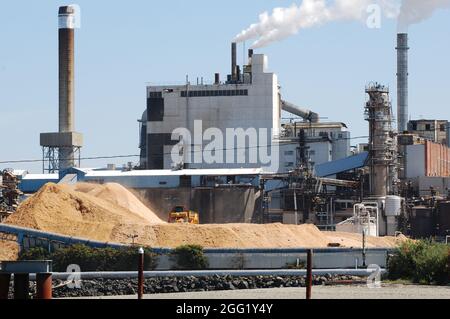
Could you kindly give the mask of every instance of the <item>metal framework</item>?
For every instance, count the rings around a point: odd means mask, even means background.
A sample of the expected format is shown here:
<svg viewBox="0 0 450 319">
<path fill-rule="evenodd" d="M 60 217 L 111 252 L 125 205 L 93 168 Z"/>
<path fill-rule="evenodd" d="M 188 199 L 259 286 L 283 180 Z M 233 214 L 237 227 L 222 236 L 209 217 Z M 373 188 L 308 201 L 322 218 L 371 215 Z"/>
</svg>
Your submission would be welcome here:
<svg viewBox="0 0 450 319">
<path fill-rule="evenodd" d="M 42 146 L 42 169 L 44 174 L 47 173 L 49 174 L 58 173 L 60 169 L 59 147 L 47 146 Z M 77 167 L 81 167 L 81 147 L 74 147 L 74 158 L 76 158 L 78 163 Z"/>
</svg>

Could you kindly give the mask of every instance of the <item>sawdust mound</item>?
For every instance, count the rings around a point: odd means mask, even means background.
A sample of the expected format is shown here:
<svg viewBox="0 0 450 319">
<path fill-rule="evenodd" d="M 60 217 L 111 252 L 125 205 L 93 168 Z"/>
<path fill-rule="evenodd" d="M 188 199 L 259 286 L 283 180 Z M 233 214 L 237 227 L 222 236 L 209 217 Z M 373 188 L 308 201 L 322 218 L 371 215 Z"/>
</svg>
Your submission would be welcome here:
<svg viewBox="0 0 450 319">
<path fill-rule="evenodd" d="M 357 248 L 362 248 L 362 236 L 361 234 L 341 232 L 324 232 L 325 235 L 330 243 L 340 243 L 341 247 L 345 247 L 350 248 L 350 247 Z M 408 239 L 405 235 L 400 235 L 396 237 L 385 236 L 387 237 L 376 237 L 366 236 L 366 248 L 394 248 L 399 246 L 403 242 L 407 241 Z"/>
<path fill-rule="evenodd" d="M 17 243 L 9 241 L 0 241 L 0 261 L 13 261 L 17 260 L 19 252 L 19 247 Z"/>
<path fill-rule="evenodd" d="M 70 186 L 47 184 L 40 191 L 20 205 L 17 212 L 7 219 L 5 223 L 64 235 L 80 237 L 92 240 L 130 244 L 132 235 L 137 235 L 136 243 L 153 247 L 161 247 L 172 248 L 185 244 L 197 244 L 207 248 L 318 248 L 327 247 L 329 243 L 340 243 L 341 247 L 361 247 L 361 236 L 357 234 L 339 233 L 329 233 L 321 232 L 315 225 L 293 225 L 271 224 L 264 225 L 244 224 L 196 225 L 179 224 L 154 223 L 156 216 L 141 203 L 126 189 L 117 184 L 99 185 L 82 184 Z M 372 238 L 368 237 L 368 247 L 392 247 L 397 245 L 399 239 L 391 238 Z"/>
<path fill-rule="evenodd" d="M 151 223 L 145 218 L 123 207 L 117 205 L 109 201 L 81 192 L 75 191 L 72 187 L 64 185 L 57 185 L 50 183 L 42 187 L 40 191 L 20 205 L 16 213 L 9 217 L 6 221 L 6 223 L 45 231 L 103 241 L 109 241 L 114 240 L 114 234 L 124 225 L 150 225 Z"/>
<path fill-rule="evenodd" d="M 114 183 L 110 183 L 102 185 L 86 183 L 79 183 L 72 186 L 75 191 L 84 193 L 110 202 L 126 209 L 145 219 L 152 224 L 165 223 L 151 210 L 146 206 L 130 191 L 120 184 Z"/>
</svg>

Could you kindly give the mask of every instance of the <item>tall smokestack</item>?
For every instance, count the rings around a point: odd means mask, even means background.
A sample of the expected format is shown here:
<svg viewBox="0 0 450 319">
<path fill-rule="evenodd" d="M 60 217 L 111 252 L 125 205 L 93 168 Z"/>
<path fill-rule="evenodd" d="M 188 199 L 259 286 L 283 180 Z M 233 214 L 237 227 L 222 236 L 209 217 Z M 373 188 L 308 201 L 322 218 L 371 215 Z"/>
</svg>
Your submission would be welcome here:
<svg viewBox="0 0 450 319">
<path fill-rule="evenodd" d="M 73 116 L 74 106 L 74 25 L 74 16 L 75 12 L 73 7 L 68 6 L 59 7 L 59 91 L 59 132 L 71 132 L 74 128 L 74 120 Z"/>
<path fill-rule="evenodd" d="M 83 134 L 75 132 L 74 120 L 74 45 L 75 29 L 80 27 L 79 17 L 80 13 L 80 8 L 76 5 L 59 7 L 58 16 L 59 28 L 58 26 L 59 49 L 59 129 L 58 133 L 42 133 L 40 136 L 40 143 L 43 148 L 43 152 L 44 156 L 43 160 L 44 164 L 43 171 L 54 172 L 59 171 L 60 173 L 66 169 L 76 166 L 75 159 L 77 153 L 79 158 L 80 150 L 83 145 Z M 47 160 L 49 164 L 47 169 L 44 167 Z M 54 156 L 57 152 L 58 156 Z"/>
<path fill-rule="evenodd" d="M 237 44 L 234 42 L 233 41 L 231 48 L 231 55 L 232 63 L 231 68 L 232 66 L 231 74 L 231 78 L 233 82 L 236 82 L 238 80 L 237 73 Z"/>
<path fill-rule="evenodd" d="M 59 19 L 59 133 L 74 132 L 74 61 L 75 9 L 70 6 L 63 6 L 59 8 L 58 20 Z M 60 167 L 74 167 L 74 149 L 70 146 L 59 148 Z"/>
<path fill-rule="evenodd" d="M 407 126 L 409 117 L 408 114 L 408 75 L 409 77 L 408 68 L 408 33 L 399 33 L 397 36 L 397 103 L 397 109 L 398 131 L 400 132 L 407 131 Z"/>
</svg>

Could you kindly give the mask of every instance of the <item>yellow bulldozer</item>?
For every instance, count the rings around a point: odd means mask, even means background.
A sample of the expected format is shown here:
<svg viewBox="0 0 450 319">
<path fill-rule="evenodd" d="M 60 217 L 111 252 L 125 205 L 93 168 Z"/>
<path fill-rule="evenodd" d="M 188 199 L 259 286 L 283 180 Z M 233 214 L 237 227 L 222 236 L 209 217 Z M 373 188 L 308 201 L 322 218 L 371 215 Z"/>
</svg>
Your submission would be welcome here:
<svg viewBox="0 0 450 319">
<path fill-rule="evenodd" d="M 199 224 L 199 215 L 198 213 L 191 210 L 186 209 L 184 206 L 175 206 L 169 213 L 169 217 L 168 222 L 173 224 L 177 223 L 182 224 Z"/>
</svg>

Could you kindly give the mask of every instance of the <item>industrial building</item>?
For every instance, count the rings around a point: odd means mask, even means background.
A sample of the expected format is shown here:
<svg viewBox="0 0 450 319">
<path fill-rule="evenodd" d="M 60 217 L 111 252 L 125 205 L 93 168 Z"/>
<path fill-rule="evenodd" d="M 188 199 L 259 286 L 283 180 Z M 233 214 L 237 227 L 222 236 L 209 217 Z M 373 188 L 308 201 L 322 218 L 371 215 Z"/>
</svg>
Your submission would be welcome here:
<svg viewBox="0 0 450 319">
<path fill-rule="evenodd" d="M 305 136 L 305 142 L 307 145 L 307 156 L 313 171 L 317 165 L 323 164 L 332 161 L 343 159 L 351 155 L 350 132 L 345 123 L 321 122 L 299 122 L 295 121 L 294 123 L 287 123 L 282 125 L 282 131 L 280 139 L 280 171 L 285 172 L 292 170 L 299 166 L 300 159 L 298 152 L 300 142 L 299 137 L 300 132 L 303 131 Z"/>
<path fill-rule="evenodd" d="M 432 142 L 445 145 L 450 147 L 450 142 L 448 138 L 450 126 L 448 120 L 428 120 L 423 119 L 419 120 L 413 120 L 408 123 L 408 133 L 417 135 L 422 138 Z"/>
<path fill-rule="evenodd" d="M 281 99 L 281 93 L 277 75 L 268 71 L 268 58 L 263 54 L 255 54 L 249 49 L 248 64 L 241 69 L 236 63 L 236 44 L 232 43 L 232 72 L 223 83 L 219 74 L 215 74 L 215 84 L 198 83 L 194 86 L 188 81 L 183 85 L 147 86 L 147 108 L 142 117 L 141 124 L 141 169 L 175 169 L 188 168 L 193 169 L 230 168 L 264 168 L 270 172 L 277 172 L 280 168 L 279 163 L 285 164 L 292 162 L 279 157 L 281 121 L 281 110 L 287 111 L 315 124 L 319 119 L 316 113 L 299 107 Z M 212 140 L 219 142 L 213 161 L 208 161 L 203 158 L 202 154 Z M 179 133 L 180 128 L 192 134 L 187 137 Z M 262 158 L 261 154 L 267 154 L 270 158 L 269 162 Z M 174 160 L 173 153 L 180 155 Z M 290 167 L 295 167 L 295 160 Z"/>
</svg>

